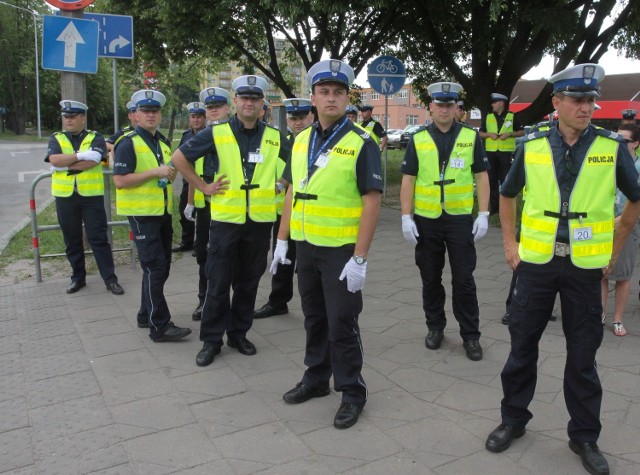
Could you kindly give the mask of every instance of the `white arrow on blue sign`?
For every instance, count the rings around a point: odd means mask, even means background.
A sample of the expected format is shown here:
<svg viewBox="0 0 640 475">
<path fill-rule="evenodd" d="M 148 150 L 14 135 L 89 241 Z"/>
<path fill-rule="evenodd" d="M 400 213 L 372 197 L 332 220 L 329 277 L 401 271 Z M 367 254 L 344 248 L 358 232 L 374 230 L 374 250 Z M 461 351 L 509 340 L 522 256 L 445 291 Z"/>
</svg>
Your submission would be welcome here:
<svg viewBox="0 0 640 475">
<path fill-rule="evenodd" d="M 43 23 L 43 49 L 42 68 L 80 73 L 96 74 L 98 66 L 98 24 L 94 21 L 61 16 L 45 15 Z"/>
<path fill-rule="evenodd" d="M 133 20 L 132 16 L 105 14 L 85 13 L 83 18 L 97 21 L 99 25 L 99 44 L 98 55 L 101 57 L 106 57 L 126 59 L 132 59 L 134 55 L 133 50 Z"/>
<path fill-rule="evenodd" d="M 402 62 L 398 59 L 392 56 L 379 56 L 372 61 L 368 68 L 368 81 L 372 88 L 377 92 L 384 95 L 391 95 L 397 92 L 401 89 L 405 82 L 406 76 L 405 68 Z"/>
</svg>

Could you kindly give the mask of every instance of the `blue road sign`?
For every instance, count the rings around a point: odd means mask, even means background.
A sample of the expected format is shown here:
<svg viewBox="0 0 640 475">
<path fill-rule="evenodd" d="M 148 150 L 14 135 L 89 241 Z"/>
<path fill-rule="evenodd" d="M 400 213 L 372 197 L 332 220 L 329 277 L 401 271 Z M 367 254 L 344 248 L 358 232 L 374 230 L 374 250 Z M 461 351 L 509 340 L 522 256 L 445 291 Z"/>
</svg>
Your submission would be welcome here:
<svg viewBox="0 0 640 475">
<path fill-rule="evenodd" d="M 98 22 L 99 26 L 99 41 L 98 56 L 103 57 L 130 59 L 134 58 L 133 45 L 133 20 L 132 16 L 89 13 L 84 13 L 84 18 Z"/>
<path fill-rule="evenodd" d="M 45 15 L 43 25 L 43 52 L 42 65 L 43 69 L 49 69 L 80 73 L 96 74 L 98 66 L 97 55 L 98 45 L 98 24 L 94 21 L 78 19 L 64 16 Z"/>
<path fill-rule="evenodd" d="M 372 88 L 377 92 L 384 95 L 391 95 L 397 92 L 401 89 L 405 82 L 406 76 L 405 68 L 402 62 L 398 59 L 392 56 L 380 56 L 375 58 L 368 68 L 368 81 Z"/>
</svg>

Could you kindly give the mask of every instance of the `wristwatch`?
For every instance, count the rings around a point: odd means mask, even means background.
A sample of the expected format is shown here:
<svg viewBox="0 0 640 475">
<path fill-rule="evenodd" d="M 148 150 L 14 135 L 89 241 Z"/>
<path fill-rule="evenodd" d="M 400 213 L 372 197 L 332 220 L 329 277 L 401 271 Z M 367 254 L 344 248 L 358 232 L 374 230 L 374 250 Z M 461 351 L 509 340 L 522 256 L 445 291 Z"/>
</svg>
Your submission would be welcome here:
<svg viewBox="0 0 640 475">
<path fill-rule="evenodd" d="M 284 192 L 285 190 L 285 185 L 280 182 L 276 182 L 275 186 L 279 191 L 280 192 Z"/>
<path fill-rule="evenodd" d="M 361 265 L 365 264 L 367 261 L 365 257 L 363 256 L 353 256 L 353 260 L 357 263 L 355 264 Z"/>
</svg>

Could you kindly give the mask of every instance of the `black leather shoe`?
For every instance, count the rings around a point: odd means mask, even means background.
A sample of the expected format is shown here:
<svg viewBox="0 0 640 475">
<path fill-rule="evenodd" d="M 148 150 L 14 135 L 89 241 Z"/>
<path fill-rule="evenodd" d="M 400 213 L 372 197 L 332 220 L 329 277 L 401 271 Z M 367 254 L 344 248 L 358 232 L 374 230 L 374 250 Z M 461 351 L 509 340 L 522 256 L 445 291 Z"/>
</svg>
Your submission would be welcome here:
<svg viewBox="0 0 640 475">
<path fill-rule="evenodd" d="M 507 325 L 509 324 L 509 319 L 510 317 L 508 312 L 504 312 L 506 313 L 502 316 L 501 321 L 502 324 Z"/>
<path fill-rule="evenodd" d="M 610 472 L 608 463 L 606 459 L 600 451 L 596 443 L 580 443 L 569 440 L 569 446 L 574 453 L 578 454 L 581 458 L 583 466 L 591 475 L 608 475 Z"/>
<path fill-rule="evenodd" d="M 151 338 L 155 342 L 165 342 L 176 341 L 181 339 L 191 334 L 192 330 L 188 328 L 184 328 L 173 326 L 168 329 L 161 335 Z"/>
<path fill-rule="evenodd" d="M 202 303 L 200 304 L 199 304 L 193 312 L 192 315 L 192 320 L 197 321 L 201 320 L 203 306 L 204 304 Z"/>
<path fill-rule="evenodd" d="M 181 252 L 186 251 L 193 250 L 193 245 L 189 245 L 185 243 L 181 242 L 179 244 L 172 248 L 172 252 Z"/>
<path fill-rule="evenodd" d="M 357 423 L 359 416 L 362 411 L 362 407 L 360 407 L 354 404 L 342 402 L 335 416 L 334 421 L 334 427 L 337 429 L 345 429 L 351 427 Z"/>
<path fill-rule="evenodd" d="M 150 326 L 148 319 L 147 321 L 137 321 L 137 324 L 138 328 L 149 328 Z"/>
<path fill-rule="evenodd" d="M 425 339 L 425 344 L 428 349 L 434 350 L 440 348 L 442 342 L 444 338 L 444 332 L 441 330 L 435 330 L 433 331 L 429 331 Z"/>
<path fill-rule="evenodd" d="M 211 364 L 214 360 L 215 356 L 220 353 L 221 349 L 220 345 L 212 345 L 212 346 L 205 344 L 196 357 L 196 364 L 199 366 L 207 366 Z"/>
<path fill-rule="evenodd" d="M 483 357 L 483 351 L 479 341 L 475 340 L 468 340 L 463 343 L 463 346 L 466 351 L 467 358 L 473 361 L 480 361 Z"/>
<path fill-rule="evenodd" d="M 72 294 L 77 292 L 82 288 L 86 286 L 86 282 L 84 281 L 74 281 L 67 287 L 66 292 L 68 294 Z"/>
<path fill-rule="evenodd" d="M 237 349 L 240 354 L 247 355 L 255 355 L 257 352 L 255 345 L 249 341 L 246 337 L 239 337 L 235 339 L 227 339 L 227 343 L 229 347 Z"/>
<path fill-rule="evenodd" d="M 106 286 L 107 290 L 111 292 L 112 294 L 117 295 L 123 295 L 125 292 L 118 282 L 107 283 Z"/>
<path fill-rule="evenodd" d="M 526 431 L 525 427 L 516 427 L 503 424 L 500 424 L 496 429 L 489 434 L 485 446 L 487 450 L 497 453 L 502 452 L 509 448 L 513 440 L 524 435 Z"/>
<path fill-rule="evenodd" d="M 283 396 L 283 400 L 290 404 L 299 404 L 307 401 L 312 398 L 329 396 L 330 392 L 330 388 L 315 388 L 309 387 L 300 382 L 295 387 L 287 392 Z"/>
<path fill-rule="evenodd" d="M 287 314 L 288 312 L 288 308 L 286 304 L 282 307 L 275 307 L 268 303 L 262 307 L 258 310 L 254 311 L 253 318 L 256 319 L 261 319 L 270 317 L 278 315 Z"/>
</svg>

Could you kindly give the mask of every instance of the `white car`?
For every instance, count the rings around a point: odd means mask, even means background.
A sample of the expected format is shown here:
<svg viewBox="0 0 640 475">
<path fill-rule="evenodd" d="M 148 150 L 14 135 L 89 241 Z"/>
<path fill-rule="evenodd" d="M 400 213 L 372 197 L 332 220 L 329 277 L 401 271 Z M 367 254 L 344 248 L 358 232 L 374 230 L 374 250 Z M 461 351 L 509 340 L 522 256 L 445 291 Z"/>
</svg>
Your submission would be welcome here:
<svg viewBox="0 0 640 475">
<path fill-rule="evenodd" d="M 388 129 L 387 132 L 387 139 L 388 137 L 387 147 L 390 149 L 395 149 L 400 148 L 400 138 L 403 130 L 399 129 Z"/>
</svg>

